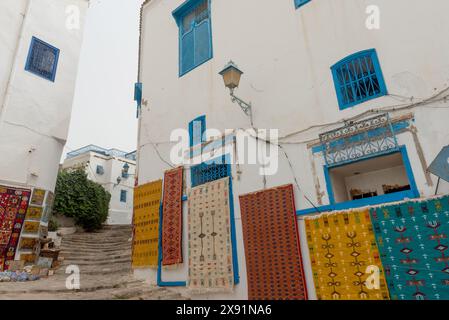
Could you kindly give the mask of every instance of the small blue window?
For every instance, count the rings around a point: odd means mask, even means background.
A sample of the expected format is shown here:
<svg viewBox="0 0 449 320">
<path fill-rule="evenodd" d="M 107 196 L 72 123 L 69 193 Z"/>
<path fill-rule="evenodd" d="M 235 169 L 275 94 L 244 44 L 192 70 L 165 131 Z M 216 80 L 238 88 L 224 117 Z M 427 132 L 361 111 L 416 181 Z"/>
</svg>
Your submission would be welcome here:
<svg viewBox="0 0 449 320">
<path fill-rule="evenodd" d="M 375 49 L 371 49 L 365 51 L 359 52 L 348 57 L 342 60 L 333 66 L 331 68 L 340 109 L 345 109 L 375 98 L 386 95 L 387 91 L 377 54 Z"/>
<path fill-rule="evenodd" d="M 189 123 L 189 131 L 190 143 L 190 147 L 200 144 L 205 141 L 206 137 L 205 138 L 206 124 L 206 119 L 204 115 L 195 119 Z"/>
<path fill-rule="evenodd" d="M 188 0 L 172 13 L 179 27 L 179 72 L 180 76 L 185 74 L 211 59 L 213 55 L 212 48 L 211 16 L 210 11 L 210 0 Z"/>
<path fill-rule="evenodd" d="M 293 0 L 295 1 L 295 5 L 297 9 L 298 8 L 303 5 L 311 1 L 312 0 Z"/>
<path fill-rule="evenodd" d="M 60 50 L 43 41 L 36 38 L 37 37 L 32 37 L 25 69 L 26 70 L 41 77 L 54 82 L 55 80 L 56 73 Z"/>
<path fill-rule="evenodd" d="M 121 190 L 120 197 L 120 202 L 122 202 L 126 203 L 127 201 L 127 191 L 125 190 Z"/>
<path fill-rule="evenodd" d="M 100 165 L 97 165 L 96 169 L 96 173 L 99 175 L 103 175 L 104 173 L 104 167 Z"/>
</svg>

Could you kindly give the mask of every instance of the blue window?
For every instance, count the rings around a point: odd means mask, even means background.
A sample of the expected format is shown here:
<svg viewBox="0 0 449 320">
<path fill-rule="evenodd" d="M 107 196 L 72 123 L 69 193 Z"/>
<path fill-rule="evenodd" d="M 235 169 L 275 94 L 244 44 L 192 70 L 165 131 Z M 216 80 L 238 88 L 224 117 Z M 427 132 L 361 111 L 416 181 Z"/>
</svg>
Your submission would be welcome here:
<svg viewBox="0 0 449 320">
<path fill-rule="evenodd" d="M 98 164 L 96 168 L 96 172 L 98 175 L 102 175 L 104 174 L 104 170 L 103 166 L 99 165 Z"/>
<path fill-rule="evenodd" d="M 303 5 L 311 1 L 312 0 L 293 0 L 295 1 L 295 5 L 297 9 L 298 8 Z"/>
<path fill-rule="evenodd" d="M 60 50 L 39 39 L 32 37 L 31 43 L 26 64 L 25 69 L 30 72 L 46 79 L 54 82 L 55 80 L 56 73 Z"/>
<path fill-rule="evenodd" d="M 127 201 L 127 191 L 125 190 L 121 190 L 120 197 L 120 202 L 122 202 L 126 203 Z"/>
<path fill-rule="evenodd" d="M 189 131 L 190 143 L 190 147 L 200 144 L 205 141 L 206 137 L 205 138 L 206 124 L 206 119 L 204 115 L 195 119 L 189 123 Z"/>
<path fill-rule="evenodd" d="M 172 13 L 179 27 L 179 72 L 180 76 L 184 75 L 198 66 L 211 59 L 213 55 L 212 48 L 211 15 L 210 10 L 210 0 L 188 0 Z"/>
<path fill-rule="evenodd" d="M 331 68 L 340 109 L 345 109 L 375 98 L 386 95 L 387 91 L 377 55 L 375 49 L 370 49 L 352 55 L 342 60 L 333 66 Z"/>
</svg>

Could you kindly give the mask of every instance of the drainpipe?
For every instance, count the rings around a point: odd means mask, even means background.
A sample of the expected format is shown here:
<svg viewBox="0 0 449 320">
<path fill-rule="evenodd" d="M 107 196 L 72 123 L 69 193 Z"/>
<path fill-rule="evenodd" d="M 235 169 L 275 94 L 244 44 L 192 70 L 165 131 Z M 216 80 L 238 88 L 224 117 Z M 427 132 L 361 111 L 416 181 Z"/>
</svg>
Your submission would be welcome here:
<svg viewBox="0 0 449 320">
<path fill-rule="evenodd" d="M 3 101 L 1 105 L 0 114 L 0 126 L 3 122 L 3 119 L 9 100 L 11 88 L 11 85 L 15 77 L 16 69 L 19 62 L 18 55 L 19 52 L 22 47 L 24 40 L 23 35 L 27 24 L 30 11 L 32 6 L 33 0 L 28 0 L 28 4 L 24 13 L 22 23 L 20 29 L 16 47 L 15 49 L 13 61 L 10 71 L 8 82 L 6 87 L 5 94 Z"/>
</svg>

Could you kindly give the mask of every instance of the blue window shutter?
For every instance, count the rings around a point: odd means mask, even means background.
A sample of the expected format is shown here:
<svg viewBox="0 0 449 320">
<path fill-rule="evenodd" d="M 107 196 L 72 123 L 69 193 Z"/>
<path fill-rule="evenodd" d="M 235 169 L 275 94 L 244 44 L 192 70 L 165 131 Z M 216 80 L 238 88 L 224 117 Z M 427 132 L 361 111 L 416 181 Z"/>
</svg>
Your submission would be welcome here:
<svg viewBox="0 0 449 320">
<path fill-rule="evenodd" d="M 380 65 L 377 54 L 376 49 L 371 49 L 356 53 L 345 58 L 331 67 L 337 97 L 340 109 L 345 109 L 375 98 L 383 96 L 387 94 L 387 90 Z"/>
<path fill-rule="evenodd" d="M 195 64 L 195 57 L 194 53 L 195 43 L 195 37 L 194 39 L 195 32 L 196 31 L 192 30 L 183 35 L 181 41 L 181 73 L 185 73 L 194 68 Z"/>
<path fill-rule="evenodd" d="M 120 201 L 123 202 L 127 202 L 127 191 L 125 190 L 121 190 L 120 197 Z"/>
<path fill-rule="evenodd" d="M 298 8 L 303 5 L 311 1 L 312 0 L 294 0 L 295 2 L 295 7 Z"/>
<path fill-rule="evenodd" d="M 135 83 L 134 98 L 134 99 L 139 107 L 141 106 L 142 98 L 142 83 Z"/>
<path fill-rule="evenodd" d="M 198 65 L 206 61 L 210 58 L 211 54 L 211 45 L 210 41 L 211 41 L 210 29 L 209 20 L 205 20 L 199 25 L 195 27 L 195 64 Z"/>
<path fill-rule="evenodd" d="M 206 121 L 206 120 L 205 116 L 200 116 L 189 123 L 189 128 L 190 146 L 192 147 L 196 145 L 200 144 L 205 141 Z"/>
<path fill-rule="evenodd" d="M 173 13 L 179 28 L 179 75 L 182 76 L 212 58 L 213 54 L 212 50 L 210 0 L 186 0 L 181 6 L 176 9 Z"/>
</svg>

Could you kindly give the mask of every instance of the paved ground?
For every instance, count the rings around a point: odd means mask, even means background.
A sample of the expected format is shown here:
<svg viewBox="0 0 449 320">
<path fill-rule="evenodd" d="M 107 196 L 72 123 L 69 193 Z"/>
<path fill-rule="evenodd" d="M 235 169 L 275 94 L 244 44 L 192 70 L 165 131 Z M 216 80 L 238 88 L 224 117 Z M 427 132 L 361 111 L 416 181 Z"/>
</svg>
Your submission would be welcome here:
<svg viewBox="0 0 449 320">
<path fill-rule="evenodd" d="M 170 290 L 149 285 L 132 277 L 131 266 L 131 226 L 109 226 L 96 233 L 78 233 L 64 236 L 61 247 L 61 254 L 65 259 L 63 264 L 53 277 L 32 282 L 0 283 L 0 299 L 22 299 L 41 300 L 46 299 L 50 300 L 71 299 L 81 300 L 86 299 L 99 299 L 103 300 L 114 299 L 150 300 L 173 299 L 184 299 L 180 294 Z M 80 289 L 75 291 L 66 288 L 67 275 L 65 271 L 68 265 L 77 265 L 80 269 Z"/>
</svg>

